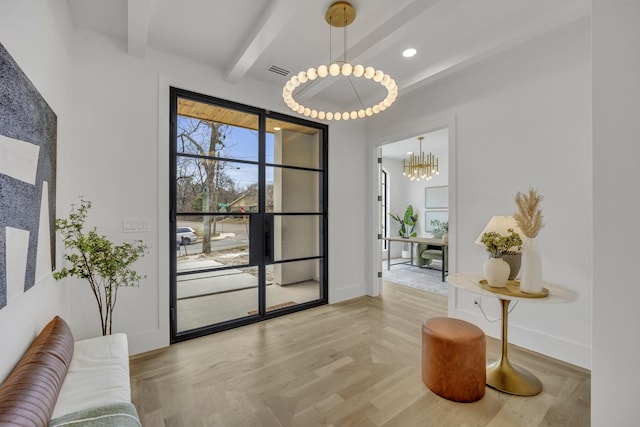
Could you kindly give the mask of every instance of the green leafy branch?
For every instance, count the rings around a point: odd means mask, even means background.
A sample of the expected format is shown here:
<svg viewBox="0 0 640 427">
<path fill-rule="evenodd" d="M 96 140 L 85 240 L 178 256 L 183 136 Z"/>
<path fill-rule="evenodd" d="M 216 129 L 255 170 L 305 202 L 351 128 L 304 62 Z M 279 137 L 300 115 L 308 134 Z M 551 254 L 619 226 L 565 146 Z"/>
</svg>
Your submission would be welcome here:
<svg viewBox="0 0 640 427">
<path fill-rule="evenodd" d="M 95 227 L 85 234 L 83 230 L 88 211 L 91 207 L 91 202 L 81 198 L 80 206 L 71 205 L 71 211 L 68 219 L 56 219 L 56 229 L 62 234 L 65 248 L 69 250 L 64 256 L 64 260 L 71 265 L 53 273 L 54 279 L 60 280 L 69 276 L 87 280 L 97 303 L 100 316 L 103 335 L 111 334 L 112 330 L 113 311 L 116 305 L 119 287 L 139 286 L 140 280 L 147 277 L 140 275 L 130 267 L 148 251 L 148 247 L 140 240 L 119 245 L 115 245 L 103 235 L 98 234 Z"/>
</svg>

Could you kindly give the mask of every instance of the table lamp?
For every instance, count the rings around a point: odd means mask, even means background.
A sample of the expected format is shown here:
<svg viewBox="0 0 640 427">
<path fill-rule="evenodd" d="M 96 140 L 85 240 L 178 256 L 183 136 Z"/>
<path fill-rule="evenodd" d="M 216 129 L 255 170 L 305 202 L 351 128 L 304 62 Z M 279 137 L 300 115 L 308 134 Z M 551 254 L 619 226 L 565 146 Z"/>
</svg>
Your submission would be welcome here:
<svg viewBox="0 0 640 427">
<path fill-rule="evenodd" d="M 523 242 L 523 245 L 526 238 L 518 226 L 513 216 L 493 216 L 474 242 L 482 247 L 486 247 L 481 241 L 483 234 L 489 232 L 496 232 L 504 236 L 509 235 L 508 229 L 513 229 L 514 232 L 519 235 Z M 506 255 L 502 258 L 510 265 L 510 271 L 509 280 L 514 280 L 519 272 L 521 259 L 521 254 L 520 252 L 516 255 Z"/>
<path fill-rule="evenodd" d="M 484 228 L 475 241 L 475 243 L 479 245 L 484 246 L 484 245 L 481 241 L 483 234 L 489 232 L 496 232 L 502 235 L 509 235 L 508 229 L 513 229 L 513 231 L 519 235 L 523 242 L 527 239 L 519 228 L 513 216 L 493 216 L 488 223 Z"/>
</svg>

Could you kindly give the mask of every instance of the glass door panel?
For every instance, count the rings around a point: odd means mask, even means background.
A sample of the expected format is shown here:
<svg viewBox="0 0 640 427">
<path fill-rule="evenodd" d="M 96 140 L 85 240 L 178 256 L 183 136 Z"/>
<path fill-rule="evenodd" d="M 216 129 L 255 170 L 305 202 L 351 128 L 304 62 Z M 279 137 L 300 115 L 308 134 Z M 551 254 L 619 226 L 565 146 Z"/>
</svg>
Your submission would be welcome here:
<svg viewBox="0 0 640 427">
<path fill-rule="evenodd" d="M 283 167 L 266 167 L 267 191 L 268 189 L 267 197 L 266 212 L 283 213 L 307 213 L 312 212 L 317 214 L 320 210 L 320 183 L 323 178 L 323 173 L 316 171 L 294 169 Z"/>
<path fill-rule="evenodd" d="M 177 308 L 178 312 L 177 323 L 177 331 L 182 332 L 257 314 L 258 310 L 258 294 L 259 272 L 257 267 L 240 268 L 220 270 L 215 272 L 209 271 L 194 272 L 177 276 Z"/>
<path fill-rule="evenodd" d="M 319 258 L 309 260 L 280 263 L 268 266 L 267 270 L 266 311 L 270 311 L 292 306 L 311 301 L 318 300 L 321 296 L 321 271 Z"/>
<path fill-rule="evenodd" d="M 171 260 L 172 282 L 172 342 L 260 320 L 270 316 L 300 309 L 299 305 L 311 306 L 327 303 L 326 238 L 326 161 L 327 127 L 226 101 L 172 88 L 172 133 L 176 141 L 172 146 L 172 202 L 171 239 L 176 251 Z"/>
<path fill-rule="evenodd" d="M 274 261 L 297 259 L 302 258 L 317 257 L 321 255 L 319 232 L 320 228 L 320 217 L 316 215 L 276 215 L 274 218 Z"/>
<path fill-rule="evenodd" d="M 286 121 L 267 118 L 266 123 L 267 129 L 271 136 L 268 139 L 266 147 L 266 162 L 278 165 L 282 165 L 314 169 L 321 169 L 320 154 L 321 131 L 317 128 L 296 124 Z"/>
<path fill-rule="evenodd" d="M 260 179 L 259 154 L 260 139 L 257 131 L 260 119 L 259 114 L 218 106 L 187 97 L 177 97 L 175 153 L 175 232 L 176 256 L 174 264 L 175 330 L 176 334 L 255 315 L 259 309 L 260 268 L 250 263 L 250 244 L 251 214 L 259 211 L 259 183 Z"/>
</svg>

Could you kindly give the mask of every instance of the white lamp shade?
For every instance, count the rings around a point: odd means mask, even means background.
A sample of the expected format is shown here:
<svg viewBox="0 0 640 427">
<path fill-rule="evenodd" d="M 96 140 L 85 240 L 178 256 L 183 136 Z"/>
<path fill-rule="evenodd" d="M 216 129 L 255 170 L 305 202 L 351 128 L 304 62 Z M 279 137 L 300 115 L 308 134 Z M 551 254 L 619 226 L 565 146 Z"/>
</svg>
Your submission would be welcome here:
<svg viewBox="0 0 640 427">
<path fill-rule="evenodd" d="M 513 216 L 494 216 L 485 227 L 476 239 L 475 243 L 484 247 L 485 246 L 481 241 L 483 234 L 489 232 L 496 232 L 504 236 L 509 235 L 508 229 L 513 229 L 513 231 L 519 235 L 523 242 L 527 239 L 519 228 Z"/>
</svg>

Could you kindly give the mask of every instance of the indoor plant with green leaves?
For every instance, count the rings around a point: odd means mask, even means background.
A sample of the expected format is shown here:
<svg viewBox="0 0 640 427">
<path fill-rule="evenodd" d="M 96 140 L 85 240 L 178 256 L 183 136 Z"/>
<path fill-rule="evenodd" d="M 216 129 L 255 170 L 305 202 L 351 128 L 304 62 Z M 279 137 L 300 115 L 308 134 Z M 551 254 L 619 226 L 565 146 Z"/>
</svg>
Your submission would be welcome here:
<svg viewBox="0 0 640 427">
<path fill-rule="evenodd" d="M 408 205 L 404 213 L 403 218 L 396 214 L 390 213 L 391 218 L 398 222 L 400 226 L 399 231 L 399 235 L 404 238 L 416 237 L 418 233 L 414 230 L 418 219 L 418 213 L 414 212 L 413 205 Z M 402 253 L 402 258 L 409 258 L 410 256 L 408 248 L 408 243 L 405 243 Z"/>
<path fill-rule="evenodd" d="M 64 260 L 71 265 L 53 273 L 53 276 L 57 281 L 69 276 L 87 280 L 97 303 L 100 316 L 103 335 L 110 335 L 112 331 L 113 312 L 117 301 L 119 287 L 139 286 L 140 280 L 146 277 L 138 274 L 131 266 L 148 251 L 148 247 L 140 240 L 119 245 L 113 243 L 103 235 L 98 234 L 95 227 L 87 232 L 83 231 L 88 211 L 91 207 L 91 202 L 82 198 L 79 206 L 72 204 L 68 219 L 56 219 L 56 229 L 62 234 L 64 245 L 68 252 L 64 254 Z"/>
<path fill-rule="evenodd" d="M 399 215 L 391 213 L 389 214 L 395 221 L 399 222 L 400 227 L 399 231 L 399 235 L 404 238 L 416 237 L 418 233 L 414 232 L 418 217 L 417 211 L 415 213 L 412 205 L 408 205 L 402 218 Z"/>
</svg>

